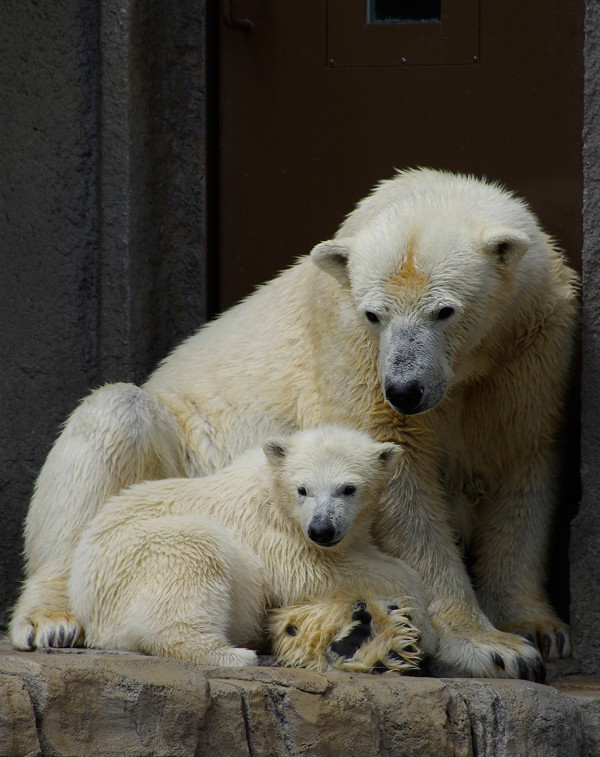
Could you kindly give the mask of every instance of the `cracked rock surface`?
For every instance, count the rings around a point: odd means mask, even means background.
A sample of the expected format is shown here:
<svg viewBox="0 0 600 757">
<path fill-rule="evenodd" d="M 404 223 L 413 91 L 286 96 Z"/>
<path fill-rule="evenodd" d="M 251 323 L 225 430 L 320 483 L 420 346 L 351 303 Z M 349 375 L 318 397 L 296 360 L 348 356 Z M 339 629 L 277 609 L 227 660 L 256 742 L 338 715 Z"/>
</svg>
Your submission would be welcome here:
<svg viewBox="0 0 600 757">
<path fill-rule="evenodd" d="M 242 668 L 207 668 L 165 659 L 134 654 L 77 650 L 27 653 L 15 652 L 4 639 L 0 644 L 0 755 L 180 755 L 220 757 L 242 755 L 311 755 L 410 756 L 471 755 L 563 757 L 600 754 L 600 677 L 567 676 L 553 680 L 550 686 L 521 681 L 423 678 L 403 677 L 391 672 L 378 676 L 344 673 L 322 673 L 265 666 Z"/>
</svg>

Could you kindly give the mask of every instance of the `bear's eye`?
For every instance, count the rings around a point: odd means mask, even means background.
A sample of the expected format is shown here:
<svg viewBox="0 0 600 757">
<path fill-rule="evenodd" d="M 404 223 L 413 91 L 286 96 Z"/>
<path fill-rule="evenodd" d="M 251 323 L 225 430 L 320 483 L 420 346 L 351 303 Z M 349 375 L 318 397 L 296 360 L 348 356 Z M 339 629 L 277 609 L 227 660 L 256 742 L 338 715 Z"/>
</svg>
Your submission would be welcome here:
<svg viewBox="0 0 600 757">
<path fill-rule="evenodd" d="M 373 312 L 369 310 L 365 312 L 365 315 L 368 321 L 375 324 L 380 322 L 379 321 L 379 317 Z"/>
<path fill-rule="evenodd" d="M 453 316 L 455 312 L 454 308 L 450 306 L 444 306 L 439 309 L 436 316 L 437 320 L 447 320 Z"/>
<path fill-rule="evenodd" d="M 303 486 L 298 486 L 297 489 L 297 494 L 302 497 L 305 497 L 307 494 L 306 488 Z"/>
<path fill-rule="evenodd" d="M 344 496 L 349 496 L 353 495 L 356 491 L 356 486 L 349 484 L 350 485 L 346 485 L 343 489 L 342 492 Z"/>
</svg>

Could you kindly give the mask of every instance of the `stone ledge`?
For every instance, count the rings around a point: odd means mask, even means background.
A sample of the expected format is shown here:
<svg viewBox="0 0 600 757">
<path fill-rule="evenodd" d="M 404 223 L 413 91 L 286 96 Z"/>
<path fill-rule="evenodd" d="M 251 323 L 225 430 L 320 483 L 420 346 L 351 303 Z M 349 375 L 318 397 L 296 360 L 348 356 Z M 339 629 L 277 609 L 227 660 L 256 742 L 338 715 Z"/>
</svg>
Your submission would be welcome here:
<svg viewBox="0 0 600 757">
<path fill-rule="evenodd" d="M 600 676 L 569 676 L 555 680 L 550 686 L 518 681 L 462 679 L 405 678 L 391 672 L 380 676 L 341 673 L 319 674 L 307 671 L 264 666 L 240 669 L 212 668 L 134 654 L 76 650 L 28 653 L 15 652 L 5 640 L 0 641 L 0 755 L 156 755 L 209 757 L 319 755 L 403 755 L 431 757 L 437 755 L 471 755 L 563 757 L 600 754 Z"/>
</svg>

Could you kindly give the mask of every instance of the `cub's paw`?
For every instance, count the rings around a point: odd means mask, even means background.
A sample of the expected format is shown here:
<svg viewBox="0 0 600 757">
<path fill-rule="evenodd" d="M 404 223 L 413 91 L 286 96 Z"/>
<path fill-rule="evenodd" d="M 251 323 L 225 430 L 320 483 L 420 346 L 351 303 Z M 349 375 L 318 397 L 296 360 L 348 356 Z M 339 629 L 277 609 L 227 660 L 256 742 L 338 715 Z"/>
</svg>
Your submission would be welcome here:
<svg viewBox="0 0 600 757">
<path fill-rule="evenodd" d="M 380 600 L 350 600 L 346 597 L 336 597 L 324 600 L 317 600 L 275 610 L 270 614 L 269 629 L 274 653 L 280 664 L 324 671 L 331 669 L 378 673 L 392 670 L 408 674 L 418 674 L 419 664 L 423 656 L 419 631 L 411 622 L 410 609 L 392 601 Z"/>
<path fill-rule="evenodd" d="M 335 669 L 377 673 L 381 673 L 393 670 L 407 674 L 418 674 L 423 652 L 420 645 L 421 635 L 413 625 L 409 608 L 402 608 L 394 602 L 382 600 L 368 603 L 359 600 L 352 607 L 351 622 L 346 628 L 342 629 L 326 647 L 325 656 L 331 668 Z"/>
<path fill-rule="evenodd" d="M 9 638 L 14 647 L 22 651 L 31 651 L 38 648 L 67 648 L 83 645 L 83 630 L 74 615 L 66 610 L 50 607 L 38 609 L 26 617 L 13 619 L 9 627 Z"/>
<path fill-rule="evenodd" d="M 478 632 L 467 638 L 454 633 L 440 634 L 440 643 L 438 652 L 431 666 L 432 674 L 442 676 L 501 678 L 517 678 L 541 683 L 545 681 L 546 673 L 544 663 L 537 649 L 527 640 L 519 636 L 492 629 L 487 633 Z"/>
<path fill-rule="evenodd" d="M 544 660 L 548 661 L 553 659 L 569 657 L 571 653 L 569 627 L 557 619 L 553 618 L 533 619 L 521 622 L 502 625 L 501 630 L 522 636 L 538 649 Z"/>
<path fill-rule="evenodd" d="M 203 665 L 215 665 L 221 667 L 237 667 L 254 666 L 258 665 L 258 657 L 255 651 L 248 649 L 229 646 L 223 646 L 222 648 L 212 649 L 192 649 L 188 650 L 184 649 L 176 648 L 166 651 L 165 656 L 169 656 Z"/>
</svg>

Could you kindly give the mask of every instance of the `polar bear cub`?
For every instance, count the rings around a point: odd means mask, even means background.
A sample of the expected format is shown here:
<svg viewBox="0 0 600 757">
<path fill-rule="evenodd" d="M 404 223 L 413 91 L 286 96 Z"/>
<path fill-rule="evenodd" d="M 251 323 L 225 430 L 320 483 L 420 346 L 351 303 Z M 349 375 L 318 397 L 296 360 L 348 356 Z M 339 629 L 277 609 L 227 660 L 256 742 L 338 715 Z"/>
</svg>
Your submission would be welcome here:
<svg viewBox="0 0 600 757">
<path fill-rule="evenodd" d="M 400 560 L 383 554 L 370 539 L 370 523 L 380 496 L 397 469 L 401 448 L 393 443 L 374 443 L 367 434 L 339 427 L 325 427 L 267 441 L 262 449 L 252 450 L 223 470 L 204 478 L 152 481 L 135 485 L 109 500 L 83 533 L 74 555 L 69 583 L 71 606 L 84 627 L 87 646 L 133 650 L 211 665 L 234 666 L 254 664 L 263 636 L 269 609 L 345 592 L 357 599 L 364 593 L 411 606 L 410 619 L 419 632 L 422 653 L 434 653 L 437 639 L 428 619 L 421 583 L 416 573 Z"/>
</svg>

